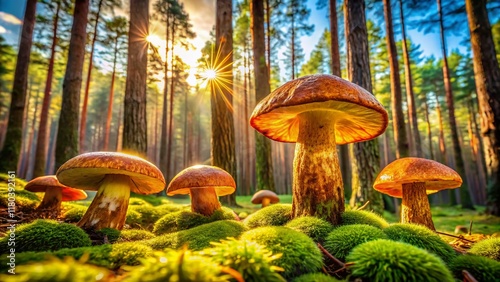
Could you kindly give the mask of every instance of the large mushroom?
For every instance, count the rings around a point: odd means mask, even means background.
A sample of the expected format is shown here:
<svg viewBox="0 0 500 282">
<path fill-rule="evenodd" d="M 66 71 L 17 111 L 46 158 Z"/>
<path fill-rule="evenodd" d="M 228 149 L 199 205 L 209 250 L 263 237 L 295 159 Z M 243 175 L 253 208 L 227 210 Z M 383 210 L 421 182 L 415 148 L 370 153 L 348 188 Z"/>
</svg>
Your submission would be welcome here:
<svg viewBox="0 0 500 282">
<path fill-rule="evenodd" d="M 98 230 L 104 228 L 109 228 L 122 229 L 126 218 L 130 192 L 141 194 L 151 194 L 161 192 L 165 187 L 165 180 L 160 170 L 153 164 L 141 158 L 134 156 L 121 153 L 107 152 L 93 152 L 79 155 L 69 160 L 59 168 L 56 175 L 60 182 L 66 185 L 80 189 L 98 191 L 94 199 L 83 217 L 77 225 L 86 230 Z"/>
<path fill-rule="evenodd" d="M 452 169 L 442 164 L 435 161 L 421 158 L 409 157 L 399 159 L 394 161 L 385 167 L 378 175 L 374 183 L 374 189 L 382 193 L 395 197 L 402 198 L 401 219 L 401 223 L 414 223 L 423 225 L 435 231 L 427 195 L 445 189 L 457 188 L 461 186 L 462 180 L 459 174 Z"/>
<path fill-rule="evenodd" d="M 306 76 L 290 81 L 278 88 L 261 101 L 254 110 L 249 123 L 258 131 L 267 137 L 275 141 L 296 143 L 295 156 L 293 164 L 293 196 L 292 217 L 308 215 L 323 217 L 335 225 L 341 222 L 341 214 L 344 210 L 344 189 L 335 145 L 345 144 L 373 139 L 384 132 L 388 123 L 388 116 L 386 111 L 373 95 L 357 85 L 335 76 L 322 74 Z"/>
<path fill-rule="evenodd" d="M 279 202 L 280 200 L 276 193 L 272 191 L 268 190 L 260 190 L 254 194 L 251 200 L 252 204 L 261 204 L 262 207 L 266 207 L 270 204 L 274 204 Z"/>
<path fill-rule="evenodd" d="M 168 196 L 189 194 L 191 198 L 191 211 L 207 216 L 211 216 L 213 212 L 221 208 L 221 205 L 217 197 L 227 195 L 234 193 L 236 186 L 234 179 L 229 173 L 222 169 L 214 166 L 202 165 L 195 165 L 187 168 L 178 173 L 172 180 L 168 186 L 167 191 Z"/>
<path fill-rule="evenodd" d="M 50 211 L 58 213 L 60 210 L 62 201 L 75 201 L 84 199 L 88 196 L 84 191 L 77 189 L 72 188 L 64 185 L 59 182 L 55 175 L 51 175 L 45 176 L 38 177 L 28 182 L 24 189 L 31 192 L 44 192 L 44 196 L 40 204 L 36 210 L 39 211 Z"/>
</svg>

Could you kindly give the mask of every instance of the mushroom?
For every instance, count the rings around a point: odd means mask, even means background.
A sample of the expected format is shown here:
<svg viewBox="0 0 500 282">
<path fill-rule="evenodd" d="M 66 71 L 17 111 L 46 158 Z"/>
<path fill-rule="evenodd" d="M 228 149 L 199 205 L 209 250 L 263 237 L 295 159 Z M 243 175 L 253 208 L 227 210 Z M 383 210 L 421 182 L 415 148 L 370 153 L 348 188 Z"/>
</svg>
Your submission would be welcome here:
<svg viewBox="0 0 500 282">
<path fill-rule="evenodd" d="M 202 165 L 196 165 L 187 168 L 178 173 L 172 180 L 168 186 L 167 191 L 168 196 L 189 194 L 191 198 L 191 211 L 207 216 L 211 216 L 216 210 L 221 208 L 221 205 L 217 197 L 227 195 L 234 193 L 236 186 L 234 179 L 229 173 L 222 169 L 214 166 Z"/>
<path fill-rule="evenodd" d="M 444 189 L 457 188 L 461 186 L 462 180 L 459 174 L 452 169 L 442 164 L 435 161 L 421 158 L 408 157 L 399 159 L 394 161 L 385 167 L 378 175 L 373 186 L 376 191 L 395 197 L 402 198 L 401 219 L 401 223 L 414 223 L 423 225 L 432 230 L 435 230 L 432 218 L 427 194 L 434 193 Z"/>
<path fill-rule="evenodd" d="M 150 194 L 157 193 L 163 190 L 165 186 L 165 180 L 160 170 L 153 164 L 141 158 L 134 156 L 121 153 L 107 152 L 93 152 L 79 155 L 69 160 L 59 168 L 56 175 L 60 182 L 66 185 L 80 189 L 98 191 L 87 211 L 77 225 L 83 229 L 88 230 L 98 230 L 104 228 L 109 228 L 122 229 L 126 218 L 130 192 L 141 194 Z"/>
<path fill-rule="evenodd" d="M 260 190 L 254 194 L 251 200 L 252 204 L 262 204 L 262 207 L 266 207 L 270 204 L 274 204 L 279 202 L 280 200 L 278 196 L 272 191 L 268 190 Z"/>
<path fill-rule="evenodd" d="M 24 189 L 31 192 L 43 192 L 45 193 L 42 201 L 36 210 L 39 211 L 54 211 L 58 213 L 60 210 L 62 201 L 72 201 L 81 200 L 87 198 L 87 194 L 81 190 L 72 188 L 64 185 L 59 182 L 55 175 L 51 175 L 45 176 L 38 177 L 28 182 Z"/>
<path fill-rule="evenodd" d="M 334 224 L 339 224 L 341 220 L 341 214 L 344 210 L 344 195 L 342 178 L 336 149 L 336 145 L 365 141 L 372 139 L 384 132 L 388 123 L 388 116 L 386 111 L 373 95 L 357 85 L 332 75 L 319 74 L 302 77 L 288 82 L 278 88 L 261 101 L 256 107 L 251 116 L 250 123 L 256 130 L 272 140 L 283 142 L 296 142 L 295 155 L 293 166 L 293 194 L 292 217 L 310 215 L 324 218 Z"/>
</svg>

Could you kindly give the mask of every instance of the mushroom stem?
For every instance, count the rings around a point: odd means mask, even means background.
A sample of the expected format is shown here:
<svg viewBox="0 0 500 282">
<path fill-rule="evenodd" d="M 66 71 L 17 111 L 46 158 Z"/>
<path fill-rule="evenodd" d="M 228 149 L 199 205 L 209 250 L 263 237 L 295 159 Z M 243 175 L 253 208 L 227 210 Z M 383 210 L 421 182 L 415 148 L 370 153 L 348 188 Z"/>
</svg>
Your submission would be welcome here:
<svg viewBox="0 0 500 282">
<path fill-rule="evenodd" d="M 129 176 L 113 174 L 110 174 L 105 176 L 94 199 L 82 219 L 78 222 L 78 226 L 85 230 L 98 230 L 104 228 L 114 228 L 120 230 L 122 229 L 126 219 L 126 214 L 128 206 L 130 194 L 130 187 L 132 184 Z"/>
<path fill-rule="evenodd" d="M 59 211 L 61 206 L 62 198 L 62 189 L 58 187 L 53 187 L 51 188 L 46 190 L 42 201 L 38 207 L 37 208 L 38 211 L 44 210 L 48 210 Z"/>
<path fill-rule="evenodd" d="M 269 205 L 271 201 L 271 199 L 266 197 L 267 198 L 263 198 L 262 200 L 262 204 L 261 202 L 262 207 L 265 207 Z"/>
<path fill-rule="evenodd" d="M 218 197 L 214 188 L 210 188 L 198 189 L 190 189 L 191 201 L 191 208 L 192 212 L 195 212 L 206 216 L 210 216 L 217 210 L 221 208 L 221 205 L 218 199 Z"/>
<path fill-rule="evenodd" d="M 298 140 L 297 140 L 294 160 L 292 217 L 296 217 L 308 215 L 320 217 L 329 221 L 333 224 L 339 224 L 341 221 L 341 214 L 344 210 L 344 196 L 343 183 L 336 150 L 335 129 L 335 121 L 332 112 L 328 111 L 316 112 L 303 112 L 298 116 L 299 124 Z"/>
<path fill-rule="evenodd" d="M 415 182 L 415 183 L 402 184 L 402 196 L 401 219 L 401 223 L 412 223 L 419 224 L 423 225 L 432 230 L 435 230 L 431 214 L 430 207 L 426 191 L 426 187 L 424 182 Z"/>
</svg>

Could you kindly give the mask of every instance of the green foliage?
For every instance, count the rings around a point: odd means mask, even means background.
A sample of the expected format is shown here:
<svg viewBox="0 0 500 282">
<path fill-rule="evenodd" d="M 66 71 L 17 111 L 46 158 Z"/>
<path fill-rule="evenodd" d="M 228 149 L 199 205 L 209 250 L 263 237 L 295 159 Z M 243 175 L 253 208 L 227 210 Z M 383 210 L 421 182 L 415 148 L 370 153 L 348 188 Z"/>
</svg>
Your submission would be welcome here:
<svg viewBox="0 0 500 282">
<path fill-rule="evenodd" d="M 186 209 L 186 207 L 180 205 L 170 204 L 163 204 L 158 206 L 142 205 L 137 205 L 129 206 L 128 210 L 132 210 L 138 212 L 141 216 L 140 221 L 136 223 L 142 225 L 146 225 L 153 224 L 160 218 L 166 214 Z"/>
<path fill-rule="evenodd" d="M 16 212 L 21 211 L 25 213 L 29 213 L 33 212 L 40 202 L 40 200 L 37 194 L 22 189 L 24 186 L 23 181 L 16 178 L 15 195 L 14 194 L 15 202 L 15 206 Z M 9 201 L 9 197 L 13 194 L 9 195 L 8 186 L 7 182 L 0 180 L 0 207 L 8 207 Z"/>
<path fill-rule="evenodd" d="M 405 243 L 381 239 L 368 242 L 355 247 L 347 257 L 347 261 L 353 263 L 350 267 L 351 273 L 351 279 L 359 278 L 365 281 L 379 282 L 380 281 L 404 281 L 408 282 L 412 281 L 417 282 L 425 281 L 430 282 L 454 282 L 453 278 L 450 272 L 446 267 L 441 259 L 434 255 L 426 251 Z"/>
<path fill-rule="evenodd" d="M 223 206 L 221 209 L 217 210 L 209 217 L 205 216 L 201 214 L 189 211 L 180 211 L 167 214 L 159 219 L 154 225 L 153 233 L 158 234 L 170 233 L 188 229 L 204 224 L 220 220 L 234 220 L 235 216 L 232 210 Z"/>
<path fill-rule="evenodd" d="M 238 217 L 242 220 L 246 218 L 247 216 L 248 218 L 248 213 L 246 212 L 240 212 L 238 215 Z"/>
<path fill-rule="evenodd" d="M 230 276 L 224 273 L 222 267 L 217 264 L 206 257 L 194 254 L 187 250 L 176 251 L 167 249 L 163 252 L 158 251 L 151 256 L 142 260 L 140 266 L 126 268 L 130 271 L 129 276 L 125 277 L 124 281 L 132 282 L 137 281 L 171 281 L 192 282 L 207 281 L 218 282 L 229 281 Z"/>
<path fill-rule="evenodd" d="M 267 207 L 263 208 L 248 216 L 244 221 L 245 225 L 246 225 L 250 228 L 254 228 L 264 226 L 277 226 L 286 224 L 291 218 L 291 210 L 292 206 L 289 204 L 275 204 Z"/>
<path fill-rule="evenodd" d="M 379 239 L 388 239 L 387 235 L 381 230 L 375 227 L 369 225 L 363 224 L 355 224 L 351 225 L 347 225 L 339 227 L 329 233 L 326 239 L 324 246 L 332 255 L 341 260 L 345 260 L 347 256 L 352 250 L 355 247 L 363 243 Z"/>
<path fill-rule="evenodd" d="M 423 226 L 412 224 L 406 224 L 396 223 L 383 230 L 391 240 L 404 242 L 426 250 L 437 255 L 447 263 L 448 263 L 456 257 L 456 254 L 452 247 L 440 238 L 437 234 Z"/>
<path fill-rule="evenodd" d="M 110 243 L 114 243 L 115 242 L 121 237 L 120 235 L 121 231 L 113 228 L 104 228 L 97 231 L 97 233 L 101 233 L 103 236 L 105 235 Z"/>
<path fill-rule="evenodd" d="M 342 218 L 342 225 L 359 224 L 365 224 L 373 226 L 378 228 L 383 229 L 389 226 L 386 220 L 380 216 L 374 213 L 362 210 L 351 210 L 343 212 L 341 216 Z"/>
<path fill-rule="evenodd" d="M 315 242 L 305 234 L 285 227 L 275 226 L 268 226 L 266 227 L 261 227 L 245 232 L 241 237 L 241 241 L 251 241 L 262 245 L 275 254 L 282 254 L 282 257 L 275 261 L 276 265 L 286 270 L 282 275 L 286 278 L 290 278 L 300 274 L 316 272 L 322 268 L 322 255 Z"/>
<path fill-rule="evenodd" d="M 16 252 L 37 251 L 52 251 L 64 248 L 71 248 L 82 247 L 91 245 L 91 241 L 88 235 L 81 229 L 71 224 L 61 223 L 51 220 L 36 220 L 30 223 L 19 225 L 15 230 L 15 246 L 8 246 L 8 242 L 9 236 L 0 239 L 0 253 L 8 253 L 11 248 L 15 248 Z"/>
<path fill-rule="evenodd" d="M 213 247 L 205 249 L 199 253 L 208 256 L 215 262 L 219 263 L 221 265 L 229 267 L 239 272 L 243 277 L 246 282 L 260 282 L 264 281 L 269 282 L 282 282 L 286 281 L 276 271 L 283 271 L 283 269 L 274 265 L 273 261 L 281 257 L 281 255 L 274 255 L 264 247 L 254 242 L 248 241 L 241 241 L 231 238 L 230 239 L 221 241 L 220 243 L 212 242 Z"/>
<path fill-rule="evenodd" d="M 63 213 L 62 218 L 65 222 L 69 222 L 74 223 L 80 221 L 80 220 L 84 215 L 88 208 L 88 207 L 83 206 L 79 206 L 75 205 L 74 207 L 70 209 Z"/>
<path fill-rule="evenodd" d="M 450 263 L 449 267 L 452 272 L 457 279 L 462 279 L 462 270 L 466 270 L 475 278 L 479 281 L 500 281 L 500 263 L 492 259 L 480 256 L 472 255 L 462 255 L 457 257 Z"/>
<path fill-rule="evenodd" d="M 328 234 L 332 231 L 333 227 L 330 223 L 323 219 L 311 216 L 304 216 L 293 219 L 284 226 L 303 233 L 307 235 L 312 238 L 316 242 L 323 242 Z"/>
<path fill-rule="evenodd" d="M 201 250 L 210 246 L 210 242 L 217 242 L 228 237 L 239 237 L 241 233 L 242 233 L 248 229 L 240 222 L 232 220 L 221 220 L 198 226 L 190 229 L 158 236 L 158 237 L 142 242 L 150 246 L 154 249 L 159 249 L 170 248 L 177 249 L 185 245 L 187 245 L 190 250 Z"/>
<path fill-rule="evenodd" d="M 134 197 L 130 197 L 129 200 L 129 206 L 143 206 L 141 205 L 149 206 L 153 206 L 150 203 L 143 199 Z"/>
<path fill-rule="evenodd" d="M 151 239 L 155 237 L 155 235 L 147 230 L 130 229 L 128 230 L 122 230 L 118 239 L 118 242 L 126 242 L 144 240 Z"/>
<path fill-rule="evenodd" d="M 298 277 L 293 280 L 293 282 L 335 282 L 340 281 L 331 276 L 329 276 L 323 273 L 308 273 L 310 274 L 305 274 Z"/>
<path fill-rule="evenodd" d="M 165 204 L 171 204 L 171 201 L 170 201 L 165 197 L 153 195 L 145 195 L 133 193 L 131 193 L 130 198 L 131 199 L 138 200 L 142 200 L 150 204 L 150 205 L 157 206 Z"/>
<path fill-rule="evenodd" d="M 16 177 L 15 180 L 16 192 L 21 189 L 21 190 L 25 191 L 24 188 L 26 186 L 27 182 L 26 180 L 19 178 Z M 9 183 L 9 179 L 10 179 L 9 175 L 5 173 L 0 173 L 0 185 L 0 189 L 4 189 L 2 188 L 2 184 L 6 184 Z M 28 191 L 25 192 L 28 192 L 36 196 L 35 194 Z M 1 42 L 1 38 L 0 40 Z"/>
<path fill-rule="evenodd" d="M 131 209 L 127 209 L 126 218 L 126 219 L 125 223 L 133 226 L 141 223 L 142 222 L 141 217 L 142 217 L 140 213 L 138 211 Z"/>
<path fill-rule="evenodd" d="M 489 238 L 478 242 L 474 244 L 468 253 L 470 254 L 487 257 L 495 260 L 500 261 L 500 238 L 496 238 L 492 237 L 494 238 Z"/>
</svg>

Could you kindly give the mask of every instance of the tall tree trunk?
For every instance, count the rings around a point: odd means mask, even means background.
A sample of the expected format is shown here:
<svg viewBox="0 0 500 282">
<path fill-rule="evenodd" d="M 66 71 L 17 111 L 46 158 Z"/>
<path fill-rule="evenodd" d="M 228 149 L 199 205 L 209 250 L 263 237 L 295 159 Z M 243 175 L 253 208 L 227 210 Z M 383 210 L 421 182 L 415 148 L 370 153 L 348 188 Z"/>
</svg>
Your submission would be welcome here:
<svg viewBox="0 0 500 282">
<path fill-rule="evenodd" d="M 429 117 L 429 111 L 428 106 L 427 97 L 425 97 L 424 102 L 425 120 L 426 120 L 427 128 L 427 134 L 429 150 L 430 155 L 430 159 L 435 160 L 433 148 L 432 135 L 431 125 Z"/>
<path fill-rule="evenodd" d="M 255 100 L 260 101 L 270 93 L 269 73 L 269 69 L 266 65 L 265 54 L 265 43 L 263 19 L 264 17 L 263 5 L 262 1 L 256 0 L 252 0 L 250 6 L 251 14 L 252 45 L 254 56 L 253 65 L 254 63 L 255 95 Z M 256 172 L 256 176 L 257 180 L 256 189 L 264 189 L 274 191 L 276 190 L 274 181 L 272 157 L 271 141 L 256 131 L 255 136 Z M 247 114 L 245 118 L 249 118 Z"/>
<path fill-rule="evenodd" d="M 30 60 L 33 32 L 35 21 L 37 0 L 28 0 L 26 6 L 17 59 L 14 77 L 8 121 L 4 144 L 0 154 L 0 171 L 5 172 L 9 170 L 13 170 L 17 168 L 21 149 L 23 126 L 23 118 L 25 109 L 28 74 L 28 69 Z"/>
<path fill-rule="evenodd" d="M 422 147 L 420 133 L 418 127 L 417 113 L 416 109 L 415 100 L 415 95 L 413 91 L 413 79 L 411 69 L 411 63 L 408 50 L 406 37 L 405 22 L 403 6 L 402 0 L 399 0 L 400 11 L 400 15 L 402 38 L 402 47 L 404 63 L 405 71 L 405 82 L 407 98 L 407 103 L 410 126 L 411 126 L 411 133 L 412 139 L 414 146 L 414 155 L 417 157 L 423 157 Z"/>
<path fill-rule="evenodd" d="M 124 117 L 123 118 L 123 113 L 124 103 L 120 103 L 119 106 L 118 120 L 116 137 L 116 149 L 114 149 L 118 152 L 122 151 L 123 134 L 123 130 L 122 126 Z"/>
<path fill-rule="evenodd" d="M 147 128 L 146 107 L 147 61 L 148 44 L 145 38 L 149 32 L 149 0 L 130 0 L 130 19 L 127 72 L 124 107 L 123 149 L 125 151 L 137 154 L 141 156 L 147 156 Z"/>
<path fill-rule="evenodd" d="M 296 66 L 294 65 L 296 64 L 295 59 L 295 34 L 294 19 L 294 15 L 292 15 L 291 20 L 291 62 L 292 76 L 292 80 L 295 79 Z"/>
<path fill-rule="evenodd" d="M 232 109 L 232 91 L 224 87 L 220 87 L 220 91 L 215 90 L 218 88 L 212 87 L 211 103 L 212 121 L 212 144 L 211 149 L 212 165 L 222 168 L 232 175 L 237 183 L 237 172 L 235 150 L 235 135 Z M 220 53 L 220 58 L 229 58 L 225 61 L 225 65 L 221 67 L 221 71 L 226 72 L 225 78 L 228 82 L 226 86 L 232 89 L 233 85 L 233 80 L 232 67 L 233 57 L 232 53 L 233 49 L 232 8 L 232 0 L 216 0 L 216 48 Z M 232 206 L 236 205 L 236 193 L 226 196 L 220 198 L 223 204 Z"/>
<path fill-rule="evenodd" d="M 168 59 L 169 29 L 169 17 L 167 17 L 167 21 L 165 24 L 166 40 L 164 68 L 164 80 L 163 99 L 162 118 L 162 122 L 161 124 L 162 128 L 160 142 L 160 163 L 159 168 L 168 179 L 167 171 L 169 162 L 167 162 L 167 147 L 168 137 L 167 133 L 168 113 L 167 109 L 168 105 Z"/>
<path fill-rule="evenodd" d="M 372 88 L 369 64 L 368 38 L 366 25 L 364 0 L 345 0 L 344 4 L 347 50 L 348 73 L 350 81 L 362 87 L 371 92 Z M 372 185 L 379 170 L 380 162 L 378 140 L 374 139 L 370 141 L 352 144 L 352 188 L 351 205 L 364 204 L 368 199 L 370 202 L 369 209 L 381 214 L 383 211 L 383 200 L 381 194 L 373 189 Z"/>
<path fill-rule="evenodd" d="M 55 169 L 57 169 L 65 162 L 79 153 L 79 140 L 78 138 L 80 94 L 82 81 L 82 76 L 85 53 L 87 19 L 89 7 L 89 0 L 76 0 L 75 4 L 69 49 L 66 70 L 63 85 L 62 103 L 56 142 L 55 155 Z"/>
<path fill-rule="evenodd" d="M 109 150 L 109 141 L 111 125 L 113 108 L 114 93 L 114 89 L 116 74 L 116 69 L 118 50 L 118 39 L 116 39 L 114 47 L 113 69 L 112 72 L 110 89 L 108 101 L 107 115 L 105 132 L 104 143 L 104 150 L 107 151 Z"/>
<path fill-rule="evenodd" d="M 31 128 L 28 140 L 27 150 L 26 155 L 26 159 L 19 175 L 19 177 L 26 179 L 28 174 L 32 157 L 31 158 L 31 153 L 33 145 L 33 141 L 35 136 L 36 126 L 36 122 L 38 118 L 39 98 L 38 100 L 39 94 L 39 86 L 36 93 L 35 100 L 34 112 L 33 114 Z"/>
<path fill-rule="evenodd" d="M 270 4 L 270 0 L 265 0 L 266 6 L 265 5 L 266 13 L 266 17 L 265 19 L 266 23 L 267 35 L 266 40 L 267 60 L 267 64 L 269 79 L 271 76 L 271 28 L 270 24 L 271 22 L 270 18 L 271 12 Z M 257 103 L 260 100 L 256 100 Z M 256 56 L 255 54 L 254 57 Z"/>
<path fill-rule="evenodd" d="M 454 152 L 454 158 L 456 167 L 456 171 L 462 176 L 463 184 L 460 189 L 461 203 L 462 208 L 474 209 L 471 199 L 470 193 L 468 189 L 464 163 L 462 155 L 462 151 L 460 145 L 455 115 L 453 96 L 453 92 L 451 83 L 446 51 L 446 44 L 444 32 L 443 16 L 442 11 L 441 0 L 437 0 L 439 18 L 440 32 L 443 60 L 443 74 L 448 112 L 449 121 Z"/>
<path fill-rule="evenodd" d="M 104 0 L 99 0 L 98 5 L 95 22 L 94 23 L 94 31 L 91 43 L 91 49 L 87 74 L 84 98 L 81 115 L 80 126 L 80 135 L 79 140 L 80 152 L 85 152 L 85 143 L 86 128 L 87 110 L 89 93 L 91 77 L 93 65 L 93 60 L 95 44 L 97 39 L 98 26 L 102 5 Z"/>
<path fill-rule="evenodd" d="M 172 169 L 171 165 L 172 161 L 172 150 L 175 150 L 175 147 L 173 145 L 173 132 L 174 132 L 173 128 L 174 92 L 174 52 L 175 34 L 175 30 L 176 22 L 174 17 L 171 27 L 171 80 L 170 84 L 169 105 L 168 121 L 167 146 L 166 171 L 167 182 L 173 177 Z M 175 157 L 174 160 L 175 163 Z"/>
<path fill-rule="evenodd" d="M 390 0 L 383 0 L 384 6 L 384 14 L 386 29 L 386 42 L 388 51 L 390 67 L 391 93 L 391 104 L 394 135 L 397 150 L 396 151 L 397 158 L 409 157 L 409 147 L 406 132 L 405 121 L 402 106 L 402 99 L 401 86 L 399 72 L 399 67 L 393 29 L 392 16 L 392 10 Z"/>
<path fill-rule="evenodd" d="M 471 43 L 474 56 L 473 56 L 475 79 L 480 111 L 481 123 L 481 135 L 483 139 L 483 148 L 487 166 L 488 176 L 488 188 L 487 211 L 489 214 L 500 216 L 500 169 L 499 165 L 500 153 L 500 71 L 492 36 L 486 5 L 486 0 L 466 0 L 466 6 L 471 36 Z"/>
<path fill-rule="evenodd" d="M 29 111 L 31 107 L 31 101 L 33 89 L 33 82 L 31 81 L 30 83 L 29 90 L 27 94 L 25 110 L 23 115 L 22 132 L 22 140 L 23 140 L 19 157 L 19 160 L 16 171 L 19 177 L 22 172 L 23 168 L 26 161 L 27 157 L 26 153 L 28 144 L 27 143 L 29 131 Z M 37 97 L 36 96 L 35 99 L 35 103 L 37 99 Z"/>
<path fill-rule="evenodd" d="M 35 163 L 34 167 L 33 178 L 45 175 L 45 168 L 47 153 L 47 144 L 48 140 L 47 135 L 48 127 L 48 118 L 51 96 L 52 85 L 54 64 L 56 52 L 55 48 L 58 40 L 57 36 L 58 28 L 59 15 L 61 7 L 61 2 L 57 1 L 56 13 L 55 13 L 53 25 L 53 35 L 51 51 L 48 67 L 41 113 L 37 139 L 37 145 L 35 155 Z"/>
</svg>

